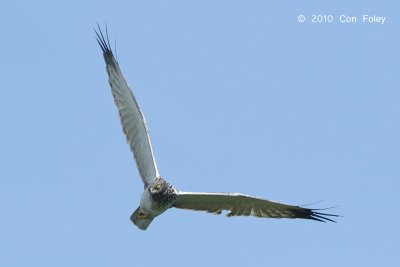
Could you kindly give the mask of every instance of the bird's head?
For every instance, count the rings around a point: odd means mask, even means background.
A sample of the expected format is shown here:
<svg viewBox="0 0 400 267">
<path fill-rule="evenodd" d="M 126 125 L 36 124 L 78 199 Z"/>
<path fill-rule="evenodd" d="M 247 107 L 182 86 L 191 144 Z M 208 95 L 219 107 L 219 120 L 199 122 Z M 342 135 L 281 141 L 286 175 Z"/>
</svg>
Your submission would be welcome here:
<svg viewBox="0 0 400 267">
<path fill-rule="evenodd" d="M 149 190 L 151 194 L 151 195 L 158 194 L 163 194 L 167 191 L 168 187 L 168 185 L 166 181 L 162 178 L 161 177 L 157 177 L 157 178 L 153 180 L 151 184 L 149 186 Z"/>
<path fill-rule="evenodd" d="M 153 201 L 161 205 L 168 205 L 172 203 L 176 199 L 177 195 L 176 190 L 167 182 L 162 178 L 161 177 L 157 177 L 152 181 L 148 187 L 149 192 L 151 197 Z"/>
</svg>

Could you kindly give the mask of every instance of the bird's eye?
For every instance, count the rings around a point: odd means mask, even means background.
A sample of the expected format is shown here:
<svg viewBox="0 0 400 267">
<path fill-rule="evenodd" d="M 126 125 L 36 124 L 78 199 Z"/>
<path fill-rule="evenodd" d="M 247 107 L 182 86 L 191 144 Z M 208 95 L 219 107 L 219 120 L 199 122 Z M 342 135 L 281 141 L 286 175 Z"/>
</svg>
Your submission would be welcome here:
<svg viewBox="0 0 400 267">
<path fill-rule="evenodd" d="M 159 185 L 158 183 L 155 187 L 156 190 L 159 190 L 161 187 L 160 183 Z"/>
</svg>

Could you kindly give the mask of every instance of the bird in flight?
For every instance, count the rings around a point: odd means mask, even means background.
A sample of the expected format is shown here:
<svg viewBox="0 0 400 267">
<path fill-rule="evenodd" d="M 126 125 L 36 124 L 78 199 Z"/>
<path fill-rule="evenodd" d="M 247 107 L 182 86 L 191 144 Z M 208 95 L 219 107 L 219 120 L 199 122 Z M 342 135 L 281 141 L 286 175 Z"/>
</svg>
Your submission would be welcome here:
<svg viewBox="0 0 400 267">
<path fill-rule="evenodd" d="M 120 118 L 124 134 L 134 156 L 139 173 L 144 184 L 144 191 L 141 196 L 139 207 L 134 211 L 130 218 L 133 223 L 141 230 L 146 230 L 154 218 L 171 208 L 186 209 L 220 214 L 224 210 L 228 211 L 227 216 L 251 216 L 267 218 L 296 218 L 307 219 L 324 222 L 328 221 L 336 222 L 330 218 L 339 216 L 337 215 L 322 213 L 317 209 L 310 209 L 299 206 L 289 205 L 239 193 L 186 192 L 178 190 L 160 176 L 156 163 L 146 121 L 137 101 L 127 83 L 113 54 L 109 41 L 107 29 L 104 36 L 98 24 L 98 32 L 95 28 L 98 43 L 102 50 L 106 65 L 111 90 Z"/>
</svg>

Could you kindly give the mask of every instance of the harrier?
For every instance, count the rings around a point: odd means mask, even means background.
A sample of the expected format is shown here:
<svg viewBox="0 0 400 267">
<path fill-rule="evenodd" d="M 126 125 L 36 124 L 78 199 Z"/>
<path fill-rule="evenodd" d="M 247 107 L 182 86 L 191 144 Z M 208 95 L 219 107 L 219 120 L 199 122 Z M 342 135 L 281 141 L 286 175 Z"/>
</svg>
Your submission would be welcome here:
<svg viewBox="0 0 400 267">
<path fill-rule="evenodd" d="M 102 50 L 106 65 L 111 90 L 120 118 L 126 139 L 134 156 L 139 173 L 144 184 L 144 190 L 142 194 L 139 206 L 129 218 L 139 229 L 146 230 L 155 217 L 161 214 L 171 207 L 182 209 L 202 211 L 219 214 L 224 210 L 228 211 L 227 216 L 250 216 L 269 218 L 299 218 L 325 222 L 327 221 L 336 222 L 330 218 L 338 215 L 322 213 L 315 209 L 310 209 L 299 206 L 289 205 L 239 193 L 218 193 L 196 192 L 186 192 L 178 190 L 160 176 L 156 163 L 145 118 L 120 69 L 117 61 L 113 55 L 109 41 L 107 30 L 105 36 L 98 25 L 98 31 L 95 30 L 98 42 Z"/>
</svg>

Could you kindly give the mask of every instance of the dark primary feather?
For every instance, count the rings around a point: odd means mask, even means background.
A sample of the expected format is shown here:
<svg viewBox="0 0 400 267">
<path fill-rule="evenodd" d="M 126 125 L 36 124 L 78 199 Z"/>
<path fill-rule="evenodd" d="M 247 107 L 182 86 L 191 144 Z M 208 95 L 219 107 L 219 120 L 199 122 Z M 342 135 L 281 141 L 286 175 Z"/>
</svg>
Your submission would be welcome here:
<svg viewBox="0 0 400 267">
<path fill-rule="evenodd" d="M 271 201 L 259 198 L 238 193 L 214 193 L 192 192 L 179 192 L 178 197 L 173 206 L 174 207 L 183 209 L 198 210 L 219 214 L 224 210 L 230 211 L 226 216 L 249 216 L 273 218 L 296 218 L 309 219 L 324 222 L 328 221 L 335 222 L 335 221 L 328 217 L 339 217 L 336 215 L 318 212 L 318 209 L 310 209 Z"/>
<path fill-rule="evenodd" d="M 98 32 L 95 28 L 94 30 L 97 36 L 96 40 L 100 46 L 103 52 L 103 55 L 107 65 L 113 66 L 115 68 L 119 71 L 120 71 L 119 69 L 118 62 L 114 56 L 111 47 L 108 34 L 107 25 L 105 28 L 106 33 L 104 37 L 103 33 L 99 25 L 97 23 L 98 28 Z M 121 76 L 122 76 L 122 72 L 121 71 Z"/>
</svg>

